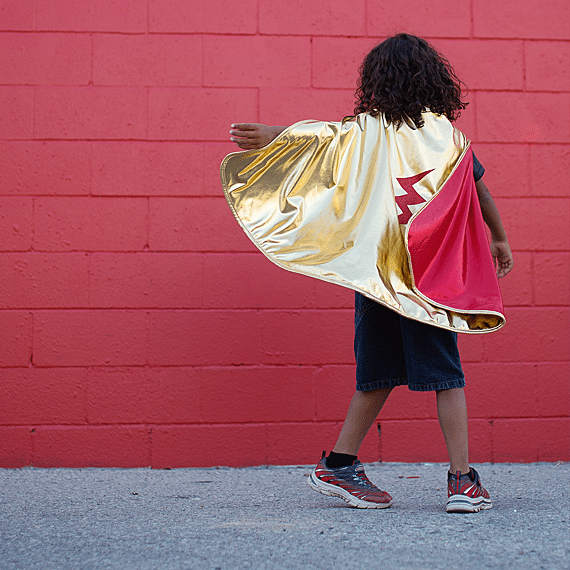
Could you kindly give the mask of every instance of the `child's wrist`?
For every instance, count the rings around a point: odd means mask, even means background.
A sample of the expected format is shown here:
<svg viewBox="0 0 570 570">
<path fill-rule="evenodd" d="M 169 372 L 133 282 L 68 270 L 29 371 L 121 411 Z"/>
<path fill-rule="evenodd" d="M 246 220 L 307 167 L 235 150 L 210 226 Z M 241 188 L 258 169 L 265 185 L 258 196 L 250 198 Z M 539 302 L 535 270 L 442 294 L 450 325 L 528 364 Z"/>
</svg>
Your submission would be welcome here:
<svg viewBox="0 0 570 570">
<path fill-rule="evenodd" d="M 273 139 L 277 138 L 285 129 L 287 127 L 279 126 L 270 126 L 273 137 Z"/>
</svg>

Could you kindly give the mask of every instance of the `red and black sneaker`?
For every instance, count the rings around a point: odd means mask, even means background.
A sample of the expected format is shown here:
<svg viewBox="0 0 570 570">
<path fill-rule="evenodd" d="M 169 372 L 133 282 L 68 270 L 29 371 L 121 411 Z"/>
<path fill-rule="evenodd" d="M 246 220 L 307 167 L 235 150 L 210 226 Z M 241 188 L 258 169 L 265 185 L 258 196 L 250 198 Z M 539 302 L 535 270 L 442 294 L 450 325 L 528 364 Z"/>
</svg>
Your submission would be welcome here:
<svg viewBox="0 0 570 570">
<path fill-rule="evenodd" d="M 455 474 L 448 472 L 448 498 L 445 511 L 450 512 L 469 513 L 492 508 L 492 503 L 488 492 L 481 484 L 479 475 L 475 469 L 471 468 L 469 474 L 463 474 L 459 471 Z"/>
<path fill-rule="evenodd" d="M 352 506 L 359 508 L 387 508 L 392 505 L 393 499 L 387 492 L 382 491 L 370 482 L 364 471 L 364 467 L 358 459 L 352 465 L 338 468 L 329 468 L 326 464 L 326 457 L 323 457 L 309 477 L 308 484 L 315 490 L 325 495 L 340 497 Z"/>
</svg>

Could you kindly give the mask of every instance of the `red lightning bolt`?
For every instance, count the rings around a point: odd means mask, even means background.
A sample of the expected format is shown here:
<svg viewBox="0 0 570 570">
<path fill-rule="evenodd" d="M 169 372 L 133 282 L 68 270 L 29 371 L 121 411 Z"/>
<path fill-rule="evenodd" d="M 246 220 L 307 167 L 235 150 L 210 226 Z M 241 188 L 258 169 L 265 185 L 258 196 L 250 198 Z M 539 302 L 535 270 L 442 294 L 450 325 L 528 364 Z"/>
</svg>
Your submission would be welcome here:
<svg viewBox="0 0 570 570">
<path fill-rule="evenodd" d="M 406 224 L 413 215 L 408 205 L 420 204 L 426 200 L 419 195 L 413 187 L 413 186 L 428 174 L 434 170 L 434 168 L 411 177 L 401 178 L 397 178 L 397 180 L 406 194 L 398 196 L 395 196 L 395 200 L 402 212 L 398 217 L 399 224 Z"/>
</svg>

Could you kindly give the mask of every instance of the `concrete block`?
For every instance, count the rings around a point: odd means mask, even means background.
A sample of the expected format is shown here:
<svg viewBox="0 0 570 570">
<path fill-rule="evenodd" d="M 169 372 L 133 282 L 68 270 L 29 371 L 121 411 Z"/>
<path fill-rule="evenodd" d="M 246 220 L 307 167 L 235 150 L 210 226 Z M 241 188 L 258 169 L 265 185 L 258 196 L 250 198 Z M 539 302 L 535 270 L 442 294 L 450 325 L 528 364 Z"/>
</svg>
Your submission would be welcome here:
<svg viewBox="0 0 570 570">
<path fill-rule="evenodd" d="M 34 439 L 33 465 L 37 467 L 54 468 L 111 467 L 131 468 L 142 467 L 147 467 L 151 465 L 150 445 L 150 431 L 147 427 L 123 426 L 110 426 L 92 427 L 74 426 L 42 427 L 35 429 Z"/>
<path fill-rule="evenodd" d="M 381 453 L 382 461 L 397 462 L 445 462 L 449 460 L 443 436 L 438 421 L 430 419 L 425 420 L 384 420 L 380 421 L 381 431 Z"/>
<path fill-rule="evenodd" d="M 473 463 L 489 463 L 493 462 L 493 449 L 492 422 L 485 420 L 470 419 L 468 423 L 469 439 L 469 460 Z"/>
<path fill-rule="evenodd" d="M 206 196 L 220 196 L 222 191 L 221 189 L 220 166 L 225 156 L 229 154 L 240 150 L 234 143 L 229 142 L 229 126 L 227 132 L 227 142 L 212 142 L 203 144 L 203 157 L 202 161 L 203 169 L 203 187 L 200 194 Z M 193 184 L 189 184 L 189 191 L 197 183 L 193 181 Z M 190 168 L 187 174 L 192 175 Z"/>
<path fill-rule="evenodd" d="M 153 196 L 188 196 L 209 195 L 204 178 L 206 166 L 204 145 L 200 143 L 188 143 L 167 142 L 163 143 L 149 143 L 150 179 L 150 191 Z M 219 184 L 213 195 L 220 196 Z"/>
<path fill-rule="evenodd" d="M 274 264 L 260 253 L 254 254 L 245 253 L 215 254 L 209 253 L 204 258 L 204 306 L 215 308 L 313 308 L 343 308 L 352 309 L 354 305 L 354 295 L 351 290 L 302 275 L 286 271 Z"/>
<path fill-rule="evenodd" d="M 201 195 L 203 187 L 203 160 L 202 143 L 189 143 L 167 142 L 163 143 L 145 142 L 93 142 L 92 177 L 93 194 L 111 196 L 123 195 L 136 196 Z M 217 196 L 221 192 L 218 183 Z"/>
<path fill-rule="evenodd" d="M 93 51 L 93 81 L 95 85 L 164 86 L 202 86 L 202 38 L 198 36 L 160 35 L 136 35 L 98 34 L 94 36 Z"/>
<path fill-rule="evenodd" d="M 204 256 L 204 280 L 203 284 L 204 306 L 211 308 L 298 308 L 308 306 L 310 301 L 312 280 L 284 270 L 273 264 L 263 254 L 237 253 L 228 254 L 208 254 Z"/>
<path fill-rule="evenodd" d="M 496 201 L 511 247 L 515 250 L 570 250 L 570 234 L 567 230 L 570 225 L 570 200 L 561 198 L 523 198 L 519 199 L 497 199 Z"/>
<path fill-rule="evenodd" d="M 87 416 L 89 424 L 166 424 L 191 423 L 199 421 L 199 406 L 200 388 L 197 370 L 193 368 L 174 367 L 162 368 L 96 368 L 90 369 L 87 378 Z"/>
<path fill-rule="evenodd" d="M 395 3 L 378 0 L 368 0 L 366 14 L 367 34 L 377 36 L 389 36 L 401 32 L 411 33 L 423 37 L 469 37 L 471 33 L 471 6 L 469 0 L 460 0 L 454 3 L 452 7 L 444 0 L 435 0 L 428 4 L 419 0 L 410 0 L 405 6 Z"/>
<path fill-rule="evenodd" d="M 92 142 L 91 174 L 92 192 L 94 196 L 148 196 L 151 192 L 150 171 L 151 167 L 150 163 L 151 145 L 155 143 L 127 141 Z"/>
<path fill-rule="evenodd" d="M 147 200 L 143 198 L 102 198 L 86 197 L 52 198 L 36 198 L 35 216 L 34 249 L 46 251 L 142 251 L 147 240 Z"/>
<path fill-rule="evenodd" d="M 462 362 L 480 362 L 483 358 L 483 339 L 482 335 L 464 334 L 458 334 L 458 345 Z"/>
<path fill-rule="evenodd" d="M 494 197 L 521 197 L 531 195 L 531 174 L 530 145 L 524 144 L 492 144 L 478 143 L 471 146 L 473 151 L 485 168 L 485 172 L 483 180 Z"/>
<path fill-rule="evenodd" d="M 60 254 L 47 254 L 31 252 L 24 253 L 8 253 L 0 254 L 0 308 L 14 309 L 51 308 L 66 308 L 86 306 L 88 297 L 89 261 L 88 257 L 82 253 Z"/>
<path fill-rule="evenodd" d="M 526 81 L 526 85 L 529 90 L 538 91 L 570 91 L 570 43 L 559 41 L 534 41 L 525 43 Z"/>
<path fill-rule="evenodd" d="M 314 369 L 310 383 L 314 388 L 315 396 L 316 420 L 320 422 L 324 421 L 343 422 L 347 413 L 348 407 L 355 390 L 355 365 L 323 365 Z"/>
<path fill-rule="evenodd" d="M 443 56 L 449 60 L 459 79 L 465 83 L 468 91 L 473 90 L 522 90 L 524 86 L 524 65 L 523 40 L 481 40 L 473 39 L 467 40 L 443 39 L 429 41 Z"/>
<path fill-rule="evenodd" d="M 533 273 L 532 258 L 533 254 L 529 252 L 521 252 L 517 251 L 514 255 L 514 268 L 505 278 L 501 278 L 499 282 L 505 307 L 518 306 L 527 306 L 533 304 Z"/>
<path fill-rule="evenodd" d="M 3 171 L 3 175 L 0 179 L 0 194 L 27 195 L 85 195 L 90 193 L 90 150 L 89 143 L 61 141 L 56 142 L 18 141 L 0 142 L 0 161 Z"/>
<path fill-rule="evenodd" d="M 538 407 L 539 415 L 543 417 L 568 417 L 570 414 L 570 363 L 566 362 L 541 362 L 536 366 L 536 370 L 538 391 Z"/>
<path fill-rule="evenodd" d="M 534 284 L 535 298 L 534 300 L 536 305 L 550 305 L 559 306 L 570 305 L 570 292 L 568 284 L 570 283 L 570 253 L 566 252 L 537 252 L 533 254 L 534 260 Z"/>
<path fill-rule="evenodd" d="M 537 420 L 544 423 L 539 427 L 540 439 L 538 453 L 539 461 L 549 462 L 570 461 L 570 418 L 566 417 L 564 418 L 556 418 L 545 420 Z"/>
<path fill-rule="evenodd" d="M 345 310 L 324 310 L 282 311 L 261 311 L 258 317 L 261 334 L 260 348 L 262 363 L 267 365 L 300 364 L 312 365 L 329 364 L 354 364 L 353 343 L 353 312 Z"/>
<path fill-rule="evenodd" d="M 313 368 L 302 366 L 281 366 L 277 367 L 209 367 L 198 369 L 197 375 L 200 386 L 200 423 L 262 423 L 313 421 L 315 413 L 314 397 L 315 391 L 312 382 Z"/>
<path fill-rule="evenodd" d="M 329 451 L 333 448 L 341 429 L 341 424 L 332 422 L 300 422 L 296 423 L 267 424 L 267 463 L 274 465 L 287 465 L 295 464 L 306 465 L 317 464 L 321 457 L 323 449 Z"/>
<path fill-rule="evenodd" d="M 149 246 L 152 251 L 186 251 L 219 252 L 227 251 L 242 252 L 254 252 L 256 248 L 243 231 L 233 216 L 224 198 L 150 198 Z"/>
<path fill-rule="evenodd" d="M 2 109 L 0 116 L 0 138 L 16 140 L 32 138 L 33 132 L 34 98 L 34 88 L 25 86 L 0 86 L 0 109 Z"/>
<path fill-rule="evenodd" d="M 162 254 L 148 253 L 105 253 L 91 256 L 89 306 L 100 308 L 198 308 L 202 306 L 202 259 L 200 255 L 183 253 Z"/>
<path fill-rule="evenodd" d="M 567 39 L 569 30 L 570 8 L 566 0 L 554 0 L 546 5 L 539 0 L 528 0 L 521 10 L 521 4 L 514 0 L 505 0 L 490 7 L 488 0 L 474 0 L 473 9 L 474 32 L 476 37 L 546 39 Z"/>
<path fill-rule="evenodd" d="M 473 142 L 478 142 L 479 138 L 477 132 L 477 92 L 471 92 L 467 94 L 466 100 L 470 105 L 462 111 L 460 116 L 454 124 L 454 126 L 463 133 Z"/>
<path fill-rule="evenodd" d="M 538 389 L 535 364 L 522 362 L 506 363 L 489 362 L 479 364 L 469 363 L 464 366 L 466 381 L 465 390 L 467 401 L 469 417 L 491 420 L 496 419 L 527 417 L 535 417 L 538 413 Z"/>
<path fill-rule="evenodd" d="M 164 310 L 150 312 L 149 323 L 149 363 L 153 366 L 172 366 L 195 365 L 203 366 L 256 365 L 262 361 L 261 322 L 260 315 L 252 311 L 204 311 L 192 310 L 178 311 Z"/>
<path fill-rule="evenodd" d="M 7 369 L 2 372 L 2 381 L 0 385 L 0 424 L 8 425 L 69 424 L 81 424 L 86 422 L 85 389 L 85 369 L 79 368 L 59 368 L 43 369 L 29 367 Z"/>
<path fill-rule="evenodd" d="M 232 89 L 150 88 L 149 93 L 149 138 L 156 140 L 175 140 L 228 141 L 231 124 L 237 122 L 258 122 L 258 99 L 257 91 L 252 89 Z"/>
<path fill-rule="evenodd" d="M 530 168 L 531 194 L 537 196 L 564 197 L 568 196 L 568 185 L 566 181 L 570 167 L 570 148 L 566 145 L 530 145 Z"/>
<path fill-rule="evenodd" d="M 350 289 L 304 276 L 304 282 L 307 280 L 304 286 L 308 287 L 311 292 L 309 300 L 308 308 L 334 308 L 338 309 L 343 308 L 354 310 L 354 292 Z"/>
<path fill-rule="evenodd" d="M 507 325 L 500 330 L 489 335 L 484 335 L 483 341 L 486 360 L 498 362 L 518 362 L 523 359 L 528 362 L 554 361 L 558 362 L 567 360 L 570 352 L 570 331 L 567 325 L 570 313 L 567 307 L 553 308 L 528 307 L 530 308 L 512 308 L 507 313 Z"/>
<path fill-rule="evenodd" d="M 25 367 L 29 365 L 31 356 L 32 320 L 32 316 L 28 311 L 2 310 L 0 313 L 0 337 L 2 340 L 2 349 L 0 352 L 0 367 Z"/>
<path fill-rule="evenodd" d="M 32 235 L 33 213 L 33 202 L 32 198 L 22 197 L 0 196 L 0 251 L 26 251 L 31 247 Z"/>
<path fill-rule="evenodd" d="M 83 310 L 60 310 L 56 311 L 38 311 L 34 313 L 34 331 L 33 344 L 34 364 L 45 367 L 62 366 L 117 366 L 142 365 L 146 363 L 146 314 L 141 311 Z"/>
<path fill-rule="evenodd" d="M 35 0 L 21 0 L 17 3 L 12 0 L 0 0 L 0 30 L 29 31 L 35 30 Z"/>
<path fill-rule="evenodd" d="M 145 139 L 147 135 L 147 89 L 136 87 L 37 87 L 36 91 L 34 121 L 34 134 L 36 138 L 59 139 Z"/>
<path fill-rule="evenodd" d="M 532 418 L 514 419 L 497 420 L 493 422 L 494 462 L 507 462 L 526 463 L 539 461 L 539 455 L 540 439 L 546 436 L 540 429 L 545 427 L 543 423 L 538 420 Z"/>
<path fill-rule="evenodd" d="M 204 37 L 204 85 L 208 87 L 261 87 L 294 88 L 311 87 L 311 45 L 310 38 L 305 38 L 270 36 L 217 36 Z"/>
<path fill-rule="evenodd" d="M 149 0 L 149 31 L 161 33 L 190 33 L 255 34 L 257 30 L 257 0 L 244 0 L 238 3 L 227 2 L 223 0 L 213 0 L 209 2 L 203 2 L 199 0 Z"/>
<path fill-rule="evenodd" d="M 32 439 L 32 430 L 28 427 L 0 427 L 0 468 L 9 469 L 16 469 L 27 466 L 32 465 L 32 450 L 33 446 Z"/>
<path fill-rule="evenodd" d="M 561 120 L 560 109 L 567 109 L 570 105 L 570 93 L 560 93 L 482 92 L 477 94 L 477 118 L 478 140 L 486 142 L 521 143 L 564 143 L 570 141 L 570 132 L 565 121 Z"/>
<path fill-rule="evenodd" d="M 324 121 L 341 121 L 344 117 L 352 114 L 354 107 L 354 89 L 348 90 L 285 89 L 261 88 L 260 93 L 260 121 L 267 124 L 280 125 L 290 125 L 296 122 L 309 119 Z"/>
<path fill-rule="evenodd" d="M 87 85 L 90 79 L 91 71 L 91 38 L 85 34 L 72 34 L 36 33 L 31 34 L 15 33 L 5 33 L 0 36 L 0 51 L 3 55 L 3 65 L 0 69 L 0 84 L 39 85 Z"/>
<path fill-rule="evenodd" d="M 259 31 L 264 34 L 358 36 L 365 34 L 365 0 L 355 0 L 349 4 L 339 0 L 314 0 L 310 3 L 299 0 L 291 0 L 286 3 L 279 2 L 275 0 L 270 0 L 261 3 L 259 7 Z"/>
<path fill-rule="evenodd" d="M 267 429 L 265 425 L 235 425 L 203 426 L 193 425 L 154 427 L 152 431 L 152 467 L 161 469 L 168 468 L 226 466 L 233 467 L 241 467 L 267 464 Z"/>
<path fill-rule="evenodd" d="M 147 0 L 124 0 L 117 2 L 110 0 L 94 0 L 87 2 L 80 0 L 59 0 L 55 3 L 51 0 L 36 0 L 36 30 L 116 32 L 133 33 L 145 33 L 147 28 Z"/>
<path fill-rule="evenodd" d="M 312 38 L 312 49 L 313 67 L 312 72 L 313 86 L 319 88 L 351 89 L 355 91 L 359 75 L 359 69 L 365 57 L 371 49 L 381 42 L 383 38 L 360 38 L 330 37 L 325 36 Z"/>
<path fill-rule="evenodd" d="M 435 398 L 434 392 L 426 393 L 417 392 L 409 390 L 407 386 L 400 386 L 393 389 L 378 417 L 381 422 L 385 420 L 424 419 L 430 417 L 429 408 L 430 401 Z"/>
</svg>

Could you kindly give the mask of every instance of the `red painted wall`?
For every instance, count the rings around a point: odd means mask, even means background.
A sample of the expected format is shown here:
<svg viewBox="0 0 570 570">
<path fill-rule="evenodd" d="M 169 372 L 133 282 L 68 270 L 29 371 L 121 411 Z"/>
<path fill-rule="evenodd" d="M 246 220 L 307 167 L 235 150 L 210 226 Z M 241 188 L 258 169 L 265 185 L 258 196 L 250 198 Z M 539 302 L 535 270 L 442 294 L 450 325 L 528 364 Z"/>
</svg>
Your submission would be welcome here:
<svg viewBox="0 0 570 570">
<path fill-rule="evenodd" d="M 283 125 L 306 118 L 338 120 L 351 112 L 357 68 L 364 54 L 379 40 L 402 29 L 425 36 L 446 54 L 470 89 L 470 105 L 459 122 L 488 171 L 485 178 L 500 207 L 516 257 L 516 269 L 502 282 L 509 324 L 500 332 L 484 336 L 461 336 L 461 350 L 467 375 L 472 461 L 569 461 L 569 150 L 569 6 L 567 0 L 513 0 L 397 1 L 157 0 L 0 0 L 0 466 L 189 466 L 312 463 L 334 443 L 354 387 L 351 292 L 279 270 L 254 249 L 231 216 L 220 190 L 218 167 L 223 155 L 235 149 L 227 142 L 230 122 L 251 120 Z M 437 423 L 433 394 L 415 394 L 399 387 L 380 416 L 381 438 L 375 428 L 366 439 L 362 460 L 443 461 L 447 457 Z"/>
</svg>

